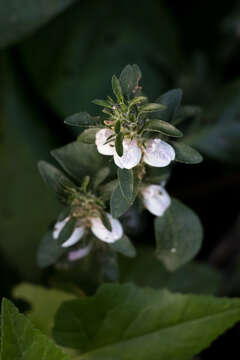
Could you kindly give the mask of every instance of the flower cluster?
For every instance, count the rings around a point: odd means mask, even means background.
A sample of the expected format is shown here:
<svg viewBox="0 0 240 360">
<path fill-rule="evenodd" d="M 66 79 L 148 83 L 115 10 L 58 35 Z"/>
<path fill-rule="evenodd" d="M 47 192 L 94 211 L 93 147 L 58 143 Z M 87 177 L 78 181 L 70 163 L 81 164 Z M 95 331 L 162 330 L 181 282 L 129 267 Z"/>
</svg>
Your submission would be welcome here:
<svg viewBox="0 0 240 360">
<path fill-rule="evenodd" d="M 99 153 L 106 155 L 113 155 L 115 164 L 119 167 L 129 169 L 136 167 L 143 159 L 143 162 L 151 166 L 156 167 L 164 167 L 169 165 L 171 161 L 175 160 L 175 152 L 172 146 L 166 142 L 158 138 L 152 139 L 146 139 L 138 137 L 125 137 L 122 143 L 123 147 L 123 152 L 122 156 L 119 156 L 116 150 L 114 140 L 107 141 L 115 134 L 112 129 L 106 128 L 98 131 L 96 135 L 96 145 Z"/>
</svg>

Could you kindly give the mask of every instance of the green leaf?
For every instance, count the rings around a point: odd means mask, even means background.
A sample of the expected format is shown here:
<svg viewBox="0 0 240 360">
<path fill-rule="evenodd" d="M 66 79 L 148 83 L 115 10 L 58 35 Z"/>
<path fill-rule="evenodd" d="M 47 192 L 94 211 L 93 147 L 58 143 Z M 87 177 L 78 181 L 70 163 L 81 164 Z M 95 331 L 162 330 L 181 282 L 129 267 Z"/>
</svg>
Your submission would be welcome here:
<svg viewBox="0 0 240 360">
<path fill-rule="evenodd" d="M 44 161 L 40 161 L 38 164 L 39 171 L 44 181 L 56 192 L 60 199 L 61 200 L 66 201 L 67 195 L 67 190 L 70 188 L 74 188 L 76 187 L 73 182 L 68 179 L 62 172 L 52 165 Z"/>
<path fill-rule="evenodd" d="M 22 283 L 15 287 L 13 291 L 13 296 L 16 298 L 20 298 L 27 301 L 31 305 L 31 309 L 27 313 L 28 318 L 34 325 L 37 328 L 43 333 L 48 336 L 51 336 L 51 332 L 54 324 L 54 317 L 56 312 L 58 308 L 64 301 L 76 299 L 75 295 L 60 290 L 54 289 L 49 289 L 36 285 L 26 283 Z"/>
<path fill-rule="evenodd" d="M 123 193 L 118 183 L 112 193 L 110 204 L 111 213 L 113 217 L 117 218 L 124 214 L 128 209 L 134 202 L 136 198 L 138 192 L 139 178 L 138 178 L 136 173 L 133 172 L 133 187 L 132 196 L 127 198 L 123 196 Z"/>
<path fill-rule="evenodd" d="M 91 128 L 83 131 L 78 137 L 78 141 L 82 142 L 86 144 L 95 144 L 96 137 L 96 133 L 101 129 L 99 128 Z"/>
<path fill-rule="evenodd" d="M 203 296 L 174 294 L 166 290 L 156 290 L 149 288 L 139 289 L 133 285 L 105 284 L 99 289 L 94 297 L 70 301 L 63 304 L 57 312 L 55 326 L 53 331 L 54 337 L 58 343 L 64 346 L 75 348 L 81 351 L 80 360 L 110 360 L 114 359 L 143 360 L 188 360 L 206 348 L 220 335 L 240 320 L 240 299 L 216 298 L 212 296 Z"/>
<path fill-rule="evenodd" d="M 113 74 L 112 81 L 112 88 L 115 95 L 119 103 L 123 103 L 124 102 L 124 98 L 123 96 L 121 87 L 119 79 L 114 75 Z"/>
<path fill-rule="evenodd" d="M 202 162 L 203 159 L 201 155 L 198 151 L 194 149 L 190 146 L 186 144 L 178 142 L 173 142 L 172 140 L 171 144 L 173 147 L 175 151 L 175 159 L 173 160 L 180 162 L 188 164 L 197 164 L 201 162 Z"/>
<path fill-rule="evenodd" d="M 127 201 L 131 201 L 132 197 L 133 197 L 134 185 L 134 179 L 133 170 L 131 169 L 124 169 L 118 168 L 118 177 L 120 188 L 124 197 L 125 197 Z"/>
<path fill-rule="evenodd" d="M 16 360 L 14 359 L 28 360 L 32 359 L 37 360 L 42 360 L 46 359 L 51 360 L 71 360 L 68 356 L 62 352 L 60 348 L 54 344 L 55 343 L 37 329 L 32 324 L 25 316 L 19 313 L 17 309 L 10 301 L 4 299 L 2 300 L 1 323 L 1 360 Z"/>
<path fill-rule="evenodd" d="M 138 97 L 134 97 L 129 103 L 129 108 L 130 108 L 135 105 L 143 102 L 147 101 L 147 97 L 143 96 L 136 96 Z"/>
<path fill-rule="evenodd" d="M 75 180 L 78 185 L 81 185 L 81 183 L 86 174 L 92 178 L 96 173 L 101 168 L 105 165 L 106 161 L 103 156 L 98 153 L 95 145 L 91 144 L 85 144 L 77 141 L 54 150 L 51 153 L 53 156 L 67 173 Z"/>
<path fill-rule="evenodd" d="M 46 233 L 46 234 L 42 239 L 39 245 L 39 247 L 37 253 L 37 263 L 39 267 L 44 268 L 49 266 L 55 264 L 60 257 L 64 255 L 67 251 L 67 249 L 60 246 L 59 245 L 56 239 L 54 239 L 52 235 L 52 231 L 50 231 Z"/>
<path fill-rule="evenodd" d="M 203 235 L 203 229 L 198 216 L 189 208 L 176 199 L 172 199 L 171 206 L 166 211 L 163 216 L 155 218 L 155 234 L 157 247 L 156 252 L 157 257 L 161 260 L 168 270 L 173 271 L 189 261 L 197 254 L 201 246 Z"/>
<path fill-rule="evenodd" d="M 116 137 L 115 143 L 115 147 L 117 154 L 121 157 L 123 154 L 123 133 L 119 133 Z"/>
<path fill-rule="evenodd" d="M 96 119 L 99 119 L 95 117 L 93 117 L 86 112 L 81 112 L 72 115 L 68 117 L 64 120 L 64 123 L 68 125 L 80 127 L 88 127 L 95 126 L 96 124 Z"/>
<path fill-rule="evenodd" d="M 93 188 L 96 189 L 106 180 L 110 173 L 110 171 L 109 167 L 104 167 L 98 171 L 94 177 Z"/>
<path fill-rule="evenodd" d="M 27 0 L 22 0 L 20 4 L 18 0 L 11 0 L 1 4 L 0 17 L 0 31 L 2 35 L 0 41 L 0 48 L 1 48 L 14 43 L 35 30 L 66 9 L 70 5 L 75 1 L 73 0 L 56 0 L 50 3 L 49 0 L 43 0 L 40 2 L 34 2 Z"/>
<path fill-rule="evenodd" d="M 122 238 L 117 241 L 113 243 L 109 244 L 112 249 L 117 252 L 120 253 L 125 256 L 132 258 L 136 256 L 136 250 L 132 243 L 126 235 L 125 234 Z"/>
<path fill-rule="evenodd" d="M 149 103 L 147 104 L 142 106 L 139 110 L 141 112 L 157 112 L 162 111 L 166 109 L 165 105 L 154 103 Z"/>
<path fill-rule="evenodd" d="M 122 71 L 119 79 L 123 93 L 127 96 L 129 97 L 135 93 L 138 86 L 140 80 L 142 76 L 141 71 L 137 65 L 133 64 L 134 65 L 127 65 Z"/>
<path fill-rule="evenodd" d="M 222 282 L 221 272 L 204 263 L 194 262 L 186 264 L 179 269 L 173 272 L 169 272 L 157 258 L 154 253 L 154 248 L 147 246 L 142 246 L 137 248 L 137 256 L 133 259 L 129 259 L 123 256 L 120 257 L 120 272 L 121 276 L 120 279 L 122 283 L 127 282 L 132 282 L 141 287 L 146 286 L 157 289 L 165 288 L 171 291 L 184 293 L 205 294 L 217 294 L 221 288 Z"/>
<path fill-rule="evenodd" d="M 165 135 L 172 137 L 182 137 L 183 135 L 181 131 L 176 128 L 176 127 L 169 123 L 168 122 L 157 119 L 152 119 L 145 123 L 144 127 L 144 131 L 148 130 L 149 131 L 154 131 L 159 132 Z"/>
<path fill-rule="evenodd" d="M 55 241 L 56 241 L 58 245 L 61 245 L 70 238 L 76 226 L 76 218 L 72 217 L 71 217 L 64 226 L 60 233 L 58 237 Z"/>
<path fill-rule="evenodd" d="M 168 122 L 172 122 L 176 116 L 177 115 L 182 98 L 182 90 L 180 89 L 174 89 L 165 93 L 159 97 L 156 101 L 156 102 L 166 106 L 165 110 L 160 112 L 159 111 L 158 117 L 159 117 L 163 120 Z"/>
</svg>

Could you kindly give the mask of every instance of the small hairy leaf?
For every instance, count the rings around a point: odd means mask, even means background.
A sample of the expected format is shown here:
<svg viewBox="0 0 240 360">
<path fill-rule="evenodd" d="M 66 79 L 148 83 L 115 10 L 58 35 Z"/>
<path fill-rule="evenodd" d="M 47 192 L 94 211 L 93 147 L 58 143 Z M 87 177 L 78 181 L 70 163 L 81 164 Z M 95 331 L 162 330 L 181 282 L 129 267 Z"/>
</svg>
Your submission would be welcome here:
<svg viewBox="0 0 240 360">
<path fill-rule="evenodd" d="M 155 112 L 162 111 L 166 109 L 166 106 L 161 104 L 155 103 L 149 103 L 147 104 L 142 106 L 139 110 L 141 112 Z"/>
<path fill-rule="evenodd" d="M 157 119 L 153 119 L 146 122 L 146 124 L 144 126 L 144 130 L 151 131 L 159 132 L 165 135 L 172 137 L 182 137 L 183 135 L 181 131 L 176 128 L 176 127 L 169 123 L 168 122 Z"/>
<path fill-rule="evenodd" d="M 17 308 L 9 301 L 6 299 L 2 299 L 1 324 L 1 360 L 16 360 L 14 359 L 28 360 L 32 359 L 37 360 L 71 360 L 66 354 L 65 355 L 59 347 L 55 345 L 53 341 L 36 329 L 26 317 L 18 312 Z"/>
<path fill-rule="evenodd" d="M 175 294 L 165 290 L 156 290 L 149 288 L 138 288 L 131 284 L 122 285 L 116 284 L 104 284 L 97 292 L 95 296 L 66 302 L 60 308 L 57 313 L 53 334 L 58 344 L 69 347 L 79 349 L 81 353 L 80 360 L 110 360 L 114 359 L 143 360 L 188 360 L 208 346 L 221 334 L 240 320 L 240 299 L 216 298 L 212 296 L 203 296 Z"/>
<path fill-rule="evenodd" d="M 178 142 L 173 142 L 172 140 L 171 144 L 173 147 L 175 151 L 175 161 L 176 161 L 188 164 L 197 164 L 201 162 L 202 162 L 203 159 L 201 154 L 196 150 L 190 146 L 186 144 Z"/>
<path fill-rule="evenodd" d="M 189 261 L 192 260 L 199 250 L 201 246 L 203 235 L 203 229 L 198 216 L 189 208 L 176 199 L 172 199 L 171 205 L 162 216 L 155 218 L 155 234 L 157 247 L 156 250 L 157 257 L 162 261 L 168 270 L 173 271 Z"/>
<path fill-rule="evenodd" d="M 101 106 L 105 108 L 108 108 L 112 109 L 112 105 L 108 102 L 106 100 L 96 99 L 91 102 L 97 105 L 100 106 Z"/>
<path fill-rule="evenodd" d="M 113 74 L 112 81 L 112 88 L 115 95 L 119 103 L 120 103 L 124 102 L 124 98 L 123 96 L 121 87 L 119 79 L 114 75 Z"/>
</svg>

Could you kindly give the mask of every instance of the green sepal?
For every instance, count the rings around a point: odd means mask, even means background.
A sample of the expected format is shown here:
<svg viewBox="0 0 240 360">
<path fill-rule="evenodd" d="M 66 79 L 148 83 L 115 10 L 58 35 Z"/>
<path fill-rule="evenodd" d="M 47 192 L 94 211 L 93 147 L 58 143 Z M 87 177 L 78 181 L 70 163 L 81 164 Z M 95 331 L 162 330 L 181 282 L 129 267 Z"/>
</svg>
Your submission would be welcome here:
<svg viewBox="0 0 240 360">
<path fill-rule="evenodd" d="M 76 226 L 76 218 L 72 217 L 67 221 L 67 222 L 61 231 L 56 241 L 57 241 L 58 245 L 62 245 L 63 243 L 69 239 L 73 232 Z"/>
<path fill-rule="evenodd" d="M 106 229 L 111 232 L 112 231 L 112 227 L 109 219 L 105 211 L 103 210 L 104 211 L 100 211 L 100 217 L 103 224 Z"/>
<path fill-rule="evenodd" d="M 118 155 L 119 156 L 121 157 L 123 154 L 123 133 L 119 133 L 116 137 L 115 142 L 115 148 Z"/>
</svg>

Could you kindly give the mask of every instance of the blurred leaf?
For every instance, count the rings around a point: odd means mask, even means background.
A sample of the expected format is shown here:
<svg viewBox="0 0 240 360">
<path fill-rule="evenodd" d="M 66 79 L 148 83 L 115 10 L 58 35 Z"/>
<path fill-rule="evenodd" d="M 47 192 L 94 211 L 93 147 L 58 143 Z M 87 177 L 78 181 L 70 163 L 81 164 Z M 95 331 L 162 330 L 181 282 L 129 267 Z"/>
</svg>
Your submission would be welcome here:
<svg viewBox="0 0 240 360">
<path fill-rule="evenodd" d="M 132 197 L 133 197 L 134 185 L 134 179 L 133 170 L 131 169 L 124 169 L 118 168 L 118 178 L 121 191 L 122 191 L 122 195 L 125 197 L 127 201 L 131 201 Z"/>
<path fill-rule="evenodd" d="M 37 280 L 41 274 L 36 263 L 37 248 L 41 238 L 50 222 L 56 216 L 58 209 L 57 201 L 52 191 L 45 187 L 37 168 L 37 162 L 41 159 L 49 159 L 49 151 L 55 145 L 47 127 L 43 120 L 45 114 L 41 114 L 41 109 L 37 107 L 32 98 L 25 94 L 24 83 L 18 73 L 14 72 L 7 57 L 1 57 L 0 62 L 1 91 L 0 122 L 1 126 L 0 141 L 0 158 L 1 168 L 0 191 L 1 202 L 0 207 L 0 248 L 9 265 L 14 269 L 22 279 L 30 281 Z"/>
<path fill-rule="evenodd" d="M 42 360 L 46 359 L 51 360 L 71 360 L 68 356 L 61 351 L 59 347 L 54 344 L 55 343 L 37 329 L 31 323 L 25 316 L 19 313 L 17 309 L 10 301 L 3 299 L 2 301 L 1 324 L 1 360 L 17 359 L 26 360 L 32 359 L 37 360 Z"/>
<path fill-rule="evenodd" d="M 62 172 L 52 165 L 48 163 L 45 161 L 40 161 L 38 164 L 39 171 L 43 179 L 57 194 L 60 200 L 66 200 L 67 194 L 66 192 L 67 188 L 75 188 L 75 187 L 74 183 L 69 180 Z"/>
<path fill-rule="evenodd" d="M 86 127 L 95 126 L 96 124 L 96 117 L 93 117 L 86 112 L 80 112 L 67 117 L 64 121 L 67 125 L 82 127 Z"/>
<path fill-rule="evenodd" d="M 142 106 L 139 110 L 141 112 L 160 112 L 166 109 L 166 107 L 164 105 L 155 103 L 147 103 L 147 104 Z"/>
<path fill-rule="evenodd" d="M 83 131 L 78 137 L 78 141 L 82 142 L 86 144 L 95 144 L 96 134 L 100 129 L 98 128 L 91 128 Z"/>
<path fill-rule="evenodd" d="M 154 97 L 164 87 L 165 77 L 155 70 L 149 59 L 158 62 L 158 58 L 165 59 L 166 63 L 176 69 L 181 62 L 181 54 L 179 50 L 178 37 L 179 32 L 171 15 L 165 7 L 162 1 L 150 2 L 147 7 L 144 0 L 139 0 L 137 6 L 125 0 L 119 3 L 116 8 L 106 0 L 102 2 L 79 2 L 25 42 L 20 48 L 21 60 L 35 87 L 42 96 L 59 115 L 65 116 L 75 113 L 82 109 L 89 111 L 96 111 L 94 106 L 90 104 L 91 99 L 104 97 L 111 92 L 111 80 L 112 74 L 119 74 L 125 65 L 137 61 L 144 75 L 144 85 L 150 97 Z M 144 17 L 146 21 L 142 23 L 138 20 Z"/>
<path fill-rule="evenodd" d="M 158 103 L 166 106 L 166 109 L 160 112 L 154 117 L 159 117 L 160 119 L 168 122 L 172 122 L 177 114 L 182 98 L 182 90 L 180 89 L 174 89 L 165 93 L 159 97 L 156 101 Z"/>
<path fill-rule="evenodd" d="M 31 310 L 27 312 L 27 316 L 34 325 L 36 327 L 43 333 L 48 336 L 51 336 L 51 332 L 54 324 L 54 317 L 57 310 L 61 303 L 65 301 L 74 299 L 76 296 L 72 294 L 59 290 L 55 289 L 49 289 L 39 286 L 27 283 L 23 283 L 14 288 L 13 292 L 13 296 L 27 301 L 31 306 Z"/>
<path fill-rule="evenodd" d="M 125 256 L 132 258 L 136 256 L 136 250 L 132 243 L 126 235 L 124 235 L 121 239 L 115 242 L 110 244 L 110 247 L 115 251 L 124 255 Z"/>
<path fill-rule="evenodd" d="M 100 185 L 106 180 L 110 173 L 110 171 L 109 167 L 104 167 L 98 171 L 95 176 L 94 181 L 94 185 L 93 183 L 94 189 L 97 189 L 99 186 Z"/>
<path fill-rule="evenodd" d="M 37 258 L 35 255 L 34 259 L 37 259 L 37 263 L 39 267 L 43 268 L 55 264 L 60 257 L 67 252 L 67 249 L 60 246 L 59 245 L 56 239 L 54 239 L 52 235 L 52 231 L 48 231 L 44 236 L 41 241 L 37 252 Z"/>
<path fill-rule="evenodd" d="M 121 282 L 132 282 L 139 286 L 149 286 L 157 289 L 162 288 L 166 288 L 171 291 L 176 292 L 200 294 L 216 294 L 220 289 L 222 280 L 220 272 L 204 263 L 199 263 L 195 262 L 184 265 L 179 269 L 173 272 L 169 272 L 157 259 L 154 253 L 154 249 L 146 246 L 137 247 L 137 256 L 133 260 L 122 256 L 120 259 L 120 266 Z"/>
<path fill-rule="evenodd" d="M 224 88 L 217 94 L 212 104 L 205 112 L 205 117 L 207 117 L 213 122 L 205 123 L 201 123 L 199 129 L 195 129 L 195 134 L 190 134 L 187 140 L 189 144 L 195 147 L 208 156 L 215 159 L 232 164 L 240 165 L 240 123 L 239 119 L 240 109 L 240 81 L 238 80 Z"/>
<path fill-rule="evenodd" d="M 81 185 L 82 180 L 86 175 L 90 176 L 94 176 L 99 169 L 105 165 L 106 161 L 97 151 L 95 144 L 86 144 L 76 141 L 54 150 L 51 153 L 53 156 L 67 173 L 75 180 L 78 185 Z"/>
<path fill-rule="evenodd" d="M 175 142 L 171 141 L 171 145 L 172 145 L 175 151 L 175 159 L 173 160 L 180 162 L 188 164 L 197 164 L 201 162 L 202 162 L 203 159 L 200 153 L 196 150 L 190 146 L 184 143 L 179 142 Z"/>
<path fill-rule="evenodd" d="M 140 289 L 131 284 L 123 285 L 115 284 L 113 285 L 104 285 L 99 289 L 94 297 L 70 301 L 61 305 L 57 313 L 53 334 L 57 342 L 64 346 L 79 349 L 82 353 L 80 360 L 99 360 L 126 359 L 131 360 L 135 359 L 144 360 L 166 359 L 171 360 L 188 360 L 205 348 L 221 334 L 240 320 L 240 299 L 216 298 L 212 296 L 203 296 L 174 294 L 166 290 L 156 290 L 148 288 Z"/>
<path fill-rule="evenodd" d="M 140 80 L 142 76 L 141 71 L 138 66 L 139 65 L 134 64 L 132 65 L 127 65 L 122 71 L 119 78 L 123 91 L 123 93 L 129 97 L 134 95 L 134 93 L 136 90 L 138 86 Z"/>
<path fill-rule="evenodd" d="M 182 132 L 176 128 L 176 127 L 169 123 L 168 122 L 157 119 L 152 119 L 145 123 L 144 127 L 144 131 L 148 130 L 149 131 L 154 131 L 159 132 L 165 135 L 173 137 L 179 137 L 183 136 Z"/>
<path fill-rule="evenodd" d="M 203 229 L 198 216 L 189 208 L 176 199 L 172 199 L 171 206 L 166 211 L 163 216 L 157 217 L 155 219 L 155 234 L 157 247 L 156 252 L 157 257 L 161 260 L 168 270 L 173 271 L 177 269 L 184 264 L 193 259 L 199 250 L 201 246 L 203 235 Z"/>
<path fill-rule="evenodd" d="M 32 32 L 39 27 L 63 11 L 71 4 L 76 0 L 43 0 L 35 2 L 28 0 L 21 0 L 21 3 L 17 0 L 9 0 L 2 2 L 1 6 L 0 15 L 0 31 L 2 35 L 0 41 L 0 48 L 10 45 L 20 40 L 25 36 Z"/>
</svg>

